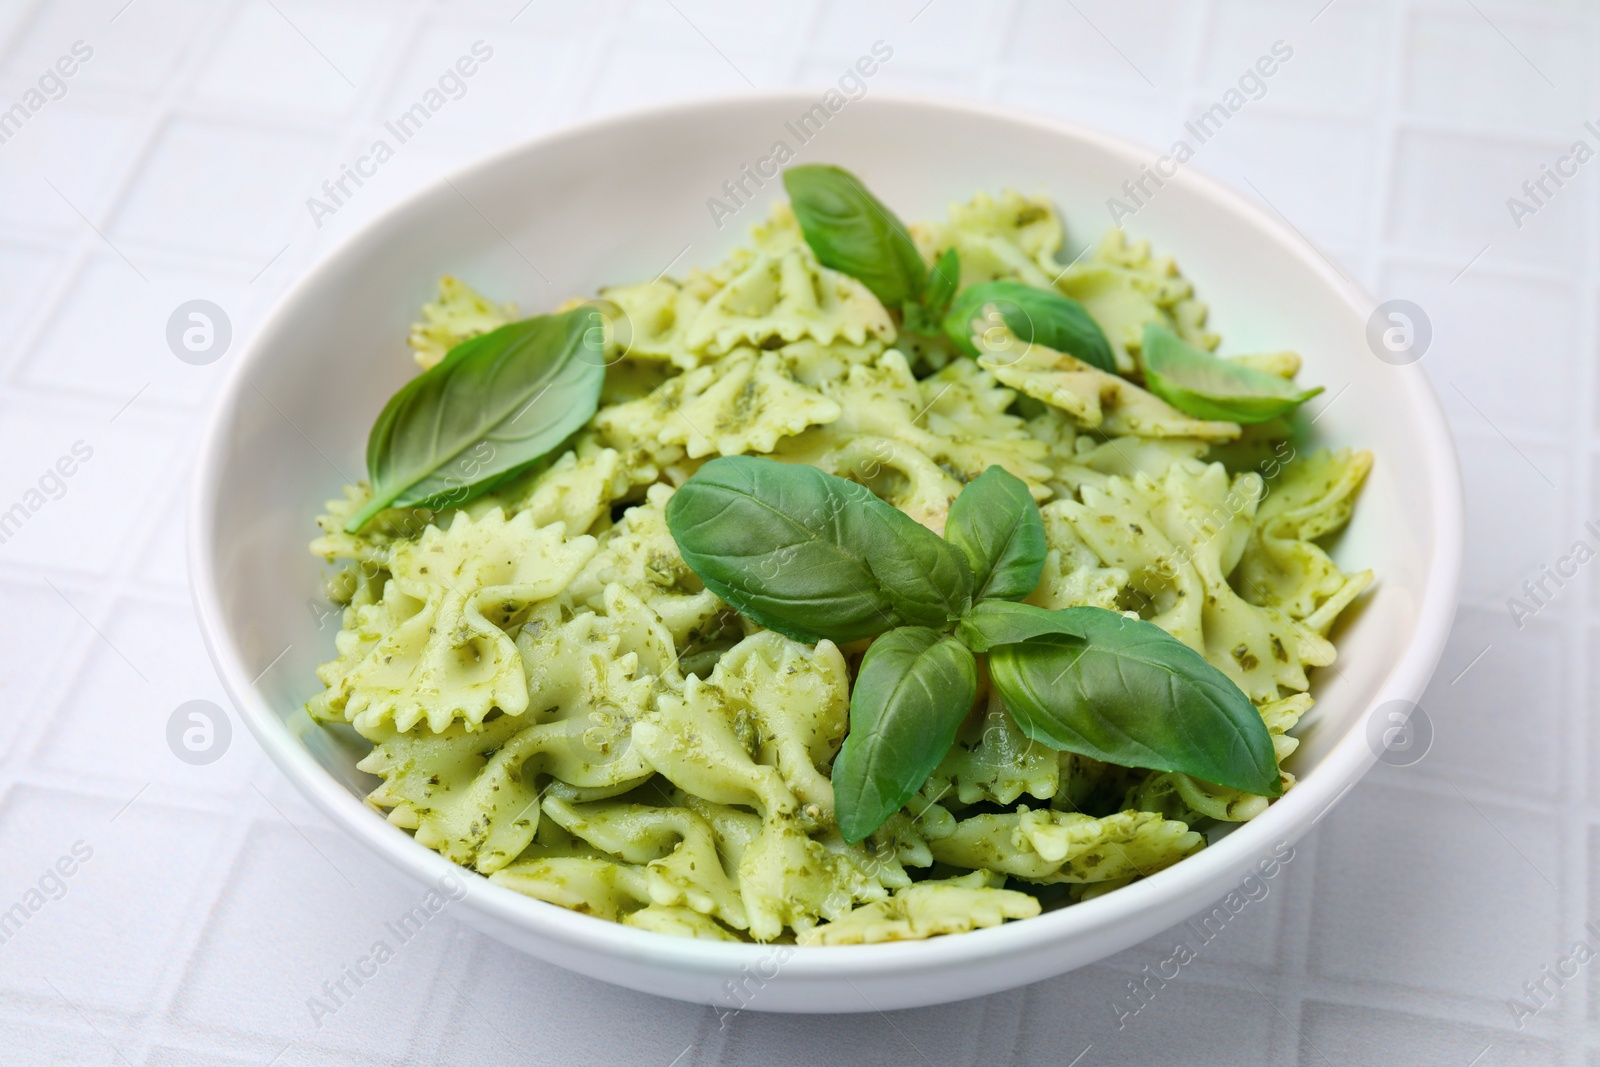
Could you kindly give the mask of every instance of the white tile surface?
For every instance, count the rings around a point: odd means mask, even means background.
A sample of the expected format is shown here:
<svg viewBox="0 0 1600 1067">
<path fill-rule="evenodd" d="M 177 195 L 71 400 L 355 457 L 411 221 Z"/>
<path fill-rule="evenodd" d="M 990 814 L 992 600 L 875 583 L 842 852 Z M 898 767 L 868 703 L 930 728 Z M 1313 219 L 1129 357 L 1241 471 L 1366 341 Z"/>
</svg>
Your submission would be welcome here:
<svg viewBox="0 0 1600 1067">
<path fill-rule="evenodd" d="M 703 0 L 618 0 L 581 6 L 519 0 L 16 0 L 0 6 L 0 103 L 10 103 L 78 39 L 95 55 L 0 153 L 0 509 L 18 501 L 77 439 L 96 453 L 0 553 L 0 908 L 20 899 L 75 839 L 92 841 L 95 857 L 0 950 L 0 1062 L 22 1064 L 374 1067 L 391 1064 L 1213 1064 L 1600 1065 L 1600 971 L 1583 973 L 1520 1032 L 1506 1003 L 1600 916 L 1600 738 L 1590 722 L 1600 636 L 1600 569 L 1579 575 L 1519 630 L 1505 604 L 1600 517 L 1597 161 L 1516 227 L 1504 203 L 1595 119 L 1598 16 L 1588 3 L 1208 0 L 1204 3 L 905 0 L 870 6 L 827 0 L 763 7 Z M 174 760 L 161 740 L 170 712 L 186 699 L 222 699 L 197 638 L 184 587 L 182 497 L 198 421 L 225 365 L 187 367 L 164 349 L 164 323 L 179 301 L 206 296 L 227 308 L 240 346 L 267 307 L 334 240 L 422 182 L 506 143 L 597 113 L 697 94 L 825 82 L 880 38 L 895 50 L 874 85 L 982 98 L 1102 126 L 1161 151 L 1278 39 L 1295 53 L 1194 163 L 1273 203 L 1356 277 L 1427 308 L 1436 345 L 1424 362 L 1459 437 L 1468 495 L 1467 601 L 1425 705 L 1436 727 L 1435 751 L 1412 769 L 1381 768 L 1320 825 L 1262 899 L 1119 1030 L 1115 998 L 1182 933 L 1172 930 L 1099 965 L 1033 987 L 936 1010 L 824 1018 L 716 1014 L 596 984 L 510 951 L 443 915 L 319 1028 L 305 1001 L 372 942 L 415 892 L 329 830 L 240 731 L 219 763 L 197 768 Z M 317 229 L 304 201 L 480 38 L 495 56 L 347 207 Z"/>
</svg>

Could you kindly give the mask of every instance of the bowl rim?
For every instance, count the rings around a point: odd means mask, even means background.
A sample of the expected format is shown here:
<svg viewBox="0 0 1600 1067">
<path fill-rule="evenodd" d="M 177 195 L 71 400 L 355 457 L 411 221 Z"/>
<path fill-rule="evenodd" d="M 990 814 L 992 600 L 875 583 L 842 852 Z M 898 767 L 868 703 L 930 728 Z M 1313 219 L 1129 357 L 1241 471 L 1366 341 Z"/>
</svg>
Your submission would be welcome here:
<svg viewBox="0 0 1600 1067">
<path fill-rule="evenodd" d="M 667 117 L 750 105 L 812 102 L 817 90 L 801 88 L 700 96 L 581 120 L 498 149 L 422 184 L 339 238 L 286 290 L 233 362 L 207 419 L 192 483 L 186 524 L 189 585 L 202 637 L 222 685 L 259 744 L 282 772 L 325 816 L 362 844 L 420 882 L 437 884 L 451 874 L 468 886 L 462 904 L 549 944 L 705 975 L 727 975 L 765 963 L 782 949 L 785 979 L 845 979 L 951 968 L 1010 955 L 1048 943 L 1102 934 L 1144 913 L 1192 896 L 1195 910 L 1213 899 L 1193 896 L 1269 855 L 1274 845 L 1299 839 L 1343 796 L 1377 760 L 1361 727 L 1374 708 L 1390 698 L 1419 699 L 1442 653 L 1455 613 L 1464 545 L 1464 515 L 1459 463 L 1442 409 L 1424 371 L 1417 364 L 1398 369 L 1394 384 L 1415 416 L 1430 486 L 1433 527 L 1424 586 L 1410 640 L 1364 712 L 1310 772 L 1263 813 L 1191 857 L 1109 894 L 1022 921 L 926 940 L 843 946 L 795 946 L 707 941 L 666 935 L 586 915 L 506 889 L 416 842 L 345 788 L 310 755 L 256 687 L 226 624 L 211 560 L 215 558 L 212 526 L 226 440 L 249 385 L 250 370 L 263 359 L 281 324 L 326 275 L 360 256 L 400 220 L 448 187 L 492 172 L 514 158 L 561 142 Z M 1260 230 L 1320 279 L 1329 294 L 1363 317 L 1378 303 L 1345 277 L 1299 230 L 1202 170 L 1188 166 L 1184 178 L 1195 192 Z M 870 93 L 877 106 L 957 111 L 1050 137 L 1076 140 L 1138 166 L 1151 151 L 1135 142 L 1081 124 L 1010 107 L 931 94 L 882 90 Z"/>
</svg>

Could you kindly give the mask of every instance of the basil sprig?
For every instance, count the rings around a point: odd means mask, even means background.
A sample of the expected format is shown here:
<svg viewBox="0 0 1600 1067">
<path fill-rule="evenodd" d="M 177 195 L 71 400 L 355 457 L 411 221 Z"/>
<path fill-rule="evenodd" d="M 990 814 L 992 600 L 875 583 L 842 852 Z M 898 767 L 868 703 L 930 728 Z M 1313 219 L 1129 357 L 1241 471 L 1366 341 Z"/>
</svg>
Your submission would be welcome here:
<svg viewBox="0 0 1600 1067">
<path fill-rule="evenodd" d="M 1321 386 L 1302 391 L 1287 379 L 1217 357 L 1189 345 L 1164 325 L 1149 322 L 1144 331 L 1141 358 L 1146 385 L 1154 393 L 1179 410 L 1197 418 L 1250 424 L 1262 422 L 1286 414 L 1323 391 Z"/>
<path fill-rule="evenodd" d="M 587 422 L 596 410 L 605 371 L 603 317 L 594 305 L 584 305 L 560 314 L 538 316 L 509 324 L 454 346 L 441 362 L 408 382 L 388 401 L 368 435 L 367 465 L 372 497 L 345 525 L 352 534 L 385 507 L 455 507 L 539 460 Z"/>
<path fill-rule="evenodd" d="M 1279 796 L 1281 781 L 1269 732 L 1248 697 L 1220 670 L 1156 625 L 1096 607 L 1050 610 L 1015 602 L 1034 591 L 1047 556 L 1042 519 L 1025 483 L 995 466 L 970 483 L 952 504 L 942 539 L 860 486 L 808 466 L 737 455 L 710 461 L 672 495 L 666 521 L 685 561 L 715 593 L 759 624 L 802 641 L 877 639 L 867 650 L 850 697 L 850 731 L 832 770 L 840 831 L 848 842 L 861 841 L 910 800 L 949 750 L 976 697 L 976 653 L 987 654 L 990 680 L 1025 734 L 1049 747 L 1131 767 L 1177 771 L 1258 795 Z"/>
<path fill-rule="evenodd" d="M 838 166 L 814 164 L 791 167 L 783 172 L 784 185 L 804 238 L 823 266 L 850 275 L 863 283 L 886 308 L 900 310 L 905 328 L 919 333 L 934 334 L 959 283 L 959 256 L 953 247 L 939 258 L 931 275 L 905 225 L 852 174 Z"/>
<path fill-rule="evenodd" d="M 1108 373 L 1116 373 L 1115 357 L 1105 334 L 1082 304 L 1054 291 L 1038 288 L 1011 279 L 999 279 L 970 286 L 957 295 L 943 319 L 943 330 L 954 345 L 967 355 L 975 357 L 981 354 L 973 341 L 973 323 L 983 321 L 986 308 L 992 307 L 1012 333 L 1024 344 L 1035 343 L 1072 356 Z"/>
</svg>

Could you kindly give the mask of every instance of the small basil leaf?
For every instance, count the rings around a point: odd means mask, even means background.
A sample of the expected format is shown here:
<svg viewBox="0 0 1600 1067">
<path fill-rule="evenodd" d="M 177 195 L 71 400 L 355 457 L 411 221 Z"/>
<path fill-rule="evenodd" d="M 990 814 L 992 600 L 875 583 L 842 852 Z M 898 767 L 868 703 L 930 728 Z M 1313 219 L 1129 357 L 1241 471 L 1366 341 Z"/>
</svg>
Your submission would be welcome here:
<svg viewBox="0 0 1600 1067">
<path fill-rule="evenodd" d="M 992 648 L 987 656 L 990 677 L 1024 734 L 1047 745 L 1123 766 L 1180 772 L 1257 795 L 1278 796 L 1282 787 L 1271 737 L 1257 709 L 1237 686 L 1196 652 L 1155 625 L 1100 608 L 1066 608 L 1084 635 L 1050 634 Z"/>
<path fill-rule="evenodd" d="M 1051 290 L 1041 289 L 1007 278 L 969 286 L 957 295 L 944 319 L 944 330 L 953 343 L 965 354 L 976 357 L 980 354 L 973 340 L 973 320 L 982 320 L 987 306 L 992 304 L 1003 322 L 1021 342 L 1034 343 L 1072 356 L 1101 370 L 1115 374 L 1115 359 L 1105 333 L 1080 303 Z"/>
<path fill-rule="evenodd" d="M 830 165 L 800 165 L 783 170 L 783 180 L 804 238 L 823 265 L 858 279 L 889 309 L 922 299 L 928 269 L 904 225 L 849 172 Z"/>
<path fill-rule="evenodd" d="M 1217 357 L 1187 344 L 1163 324 L 1150 323 L 1145 326 L 1141 356 L 1146 386 L 1154 393 L 1183 413 L 1202 419 L 1252 424 L 1264 422 L 1289 412 L 1324 390 L 1320 387 L 1302 391 L 1287 379 Z"/>
<path fill-rule="evenodd" d="M 929 275 L 927 288 L 923 302 L 932 321 L 937 323 L 947 311 L 959 285 L 960 271 L 959 253 L 953 245 L 939 257 Z"/>
<path fill-rule="evenodd" d="M 963 489 L 950 507 L 944 537 L 963 552 L 974 575 L 974 598 L 1020 599 L 1032 593 L 1039 582 L 1048 548 L 1041 513 L 1025 482 L 998 466 L 991 466 Z"/>
<path fill-rule="evenodd" d="M 1039 636 L 1051 634 L 1085 637 L 1083 625 L 1072 613 L 1072 609 L 1046 609 L 1032 605 L 1000 600 L 987 600 L 976 604 L 958 625 L 957 636 L 975 653 L 984 653 L 997 646 L 1024 642 Z"/>
<path fill-rule="evenodd" d="M 872 569 L 882 582 L 897 612 L 908 622 L 942 629 L 962 617 L 970 608 L 973 601 L 973 575 L 961 553 L 952 545 L 908 516 L 873 496 L 882 509 L 881 521 L 893 544 L 887 551 L 874 551 L 871 558 Z"/>
<path fill-rule="evenodd" d="M 385 507 L 456 506 L 488 489 L 502 477 L 540 459 L 588 421 L 597 407 L 606 366 L 598 343 L 604 332 L 600 312 L 588 304 L 560 314 L 539 316 L 511 323 L 457 345 L 438 364 L 409 381 L 388 401 L 369 434 L 366 464 L 373 497 L 347 522 L 346 532 L 355 532 Z"/>
<path fill-rule="evenodd" d="M 850 729 L 831 771 L 839 829 L 847 842 L 856 843 L 878 828 L 913 797 L 948 752 L 976 697 L 976 662 L 971 652 L 955 639 L 927 628 L 907 627 L 892 631 L 872 643 L 863 660 L 851 695 Z"/>
<path fill-rule="evenodd" d="M 747 456 L 712 459 L 671 496 L 665 518 L 685 563 L 721 598 L 759 624 L 806 643 L 826 638 L 842 643 L 879 634 L 907 622 L 927 622 L 941 626 L 964 613 L 970 601 L 970 577 L 956 552 L 942 540 L 859 485 L 809 466 Z"/>
</svg>

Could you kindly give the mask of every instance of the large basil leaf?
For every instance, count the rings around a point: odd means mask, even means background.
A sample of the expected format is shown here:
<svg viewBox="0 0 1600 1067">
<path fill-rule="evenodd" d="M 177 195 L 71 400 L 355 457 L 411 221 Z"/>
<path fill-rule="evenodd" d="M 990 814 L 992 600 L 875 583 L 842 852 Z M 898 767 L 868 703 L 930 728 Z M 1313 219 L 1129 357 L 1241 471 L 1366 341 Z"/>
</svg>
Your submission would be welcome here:
<svg viewBox="0 0 1600 1067">
<path fill-rule="evenodd" d="M 1010 331 L 1023 343 L 1034 343 L 1067 354 L 1106 372 L 1116 373 L 1115 359 L 1104 332 L 1081 304 L 1054 291 L 1034 287 L 1014 280 L 1000 279 L 971 286 L 957 294 L 944 319 L 944 330 L 953 343 L 967 355 L 975 357 L 981 354 L 972 339 L 974 320 L 982 320 L 986 306 L 992 305 Z"/>
<path fill-rule="evenodd" d="M 484 491 L 498 480 L 540 459 L 588 421 L 596 410 L 606 367 L 601 346 L 603 320 L 597 308 L 587 305 L 562 313 L 517 321 L 455 346 L 440 363 L 408 382 L 386 404 L 369 434 L 366 465 L 373 498 L 347 522 L 346 532 L 355 532 L 385 507 L 456 506 Z"/>
<path fill-rule="evenodd" d="M 1185 773 L 1213 783 L 1259 795 L 1278 796 L 1282 789 L 1271 737 L 1258 711 L 1236 685 L 1200 655 L 1157 626 L 1101 608 L 1081 607 L 1063 611 L 1084 635 L 1043 634 L 1019 643 L 997 645 L 987 654 L 990 677 L 1023 732 L 1044 744 L 1119 765 Z"/>
<path fill-rule="evenodd" d="M 950 507 L 944 536 L 964 553 L 974 576 L 974 598 L 1020 599 L 1032 593 L 1039 581 L 1048 549 L 1041 513 L 1025 482 L 998 466 L 991 466 L 963 489 Z"/>
<path fill-rule="evenodd" d="M 831 771 L 839 829 L 847 842 L 857 843 L 879 827 L 913 797 L 952 746 L 956 732 L 972 706 L 976 693 L 976 662 L 971 652 L 955 639 L 928 628 L 908 627 L 892 631 L 873 643 L 864 657 L 851 695 L 850 729 Z"/>
<path fill-rule="evenodd" d="M 803 236 L 822 264 L 860 280 L 889 309 L 922 299 L 928 270 L 904 225 L 850 173 L 836 166 L 815 164 L 791 167 L 783 171 L 783 180 Z"/>
<path fill-rule="evenodd" d="M 1287 379 L 1217 357 L 1187 344 L 1163 324 L 1149 322 L 1144 329 L 1141 357 L 1146 386 L 1154 393 L 1179 410 L 1196 418 L 1254 424 L 1284 415 L 1323 391 L 1321 386 L 1302 391 Z"/>
<path fill-rule="evenodd" d="M 947 543 L 859 485 L 808 466 L 749 456 L 728 456 L 707 463 L 669 499 L 665 517 L 684 560 L 718 596 L 758 623 L 800 641 L 814 642 L 824 637 L 841 643 L 874 636 L 907 622 L 942 627 L 964 614 L 970 604 L 971 576 L 957 552 Z"/>
<path fill-rule="evenodd" d="M 1043 635 L 1067 635 L 1079 638 L 1085 637 L 1083 624 L 1073 613 L 1074 609 L 1050 609 L 1002 600 L 989 600 L 976 603 L 958 625 L 956 634 L 973 652 L 984 653 L 996 646 L 1024 642 Z"/>
</svg>

